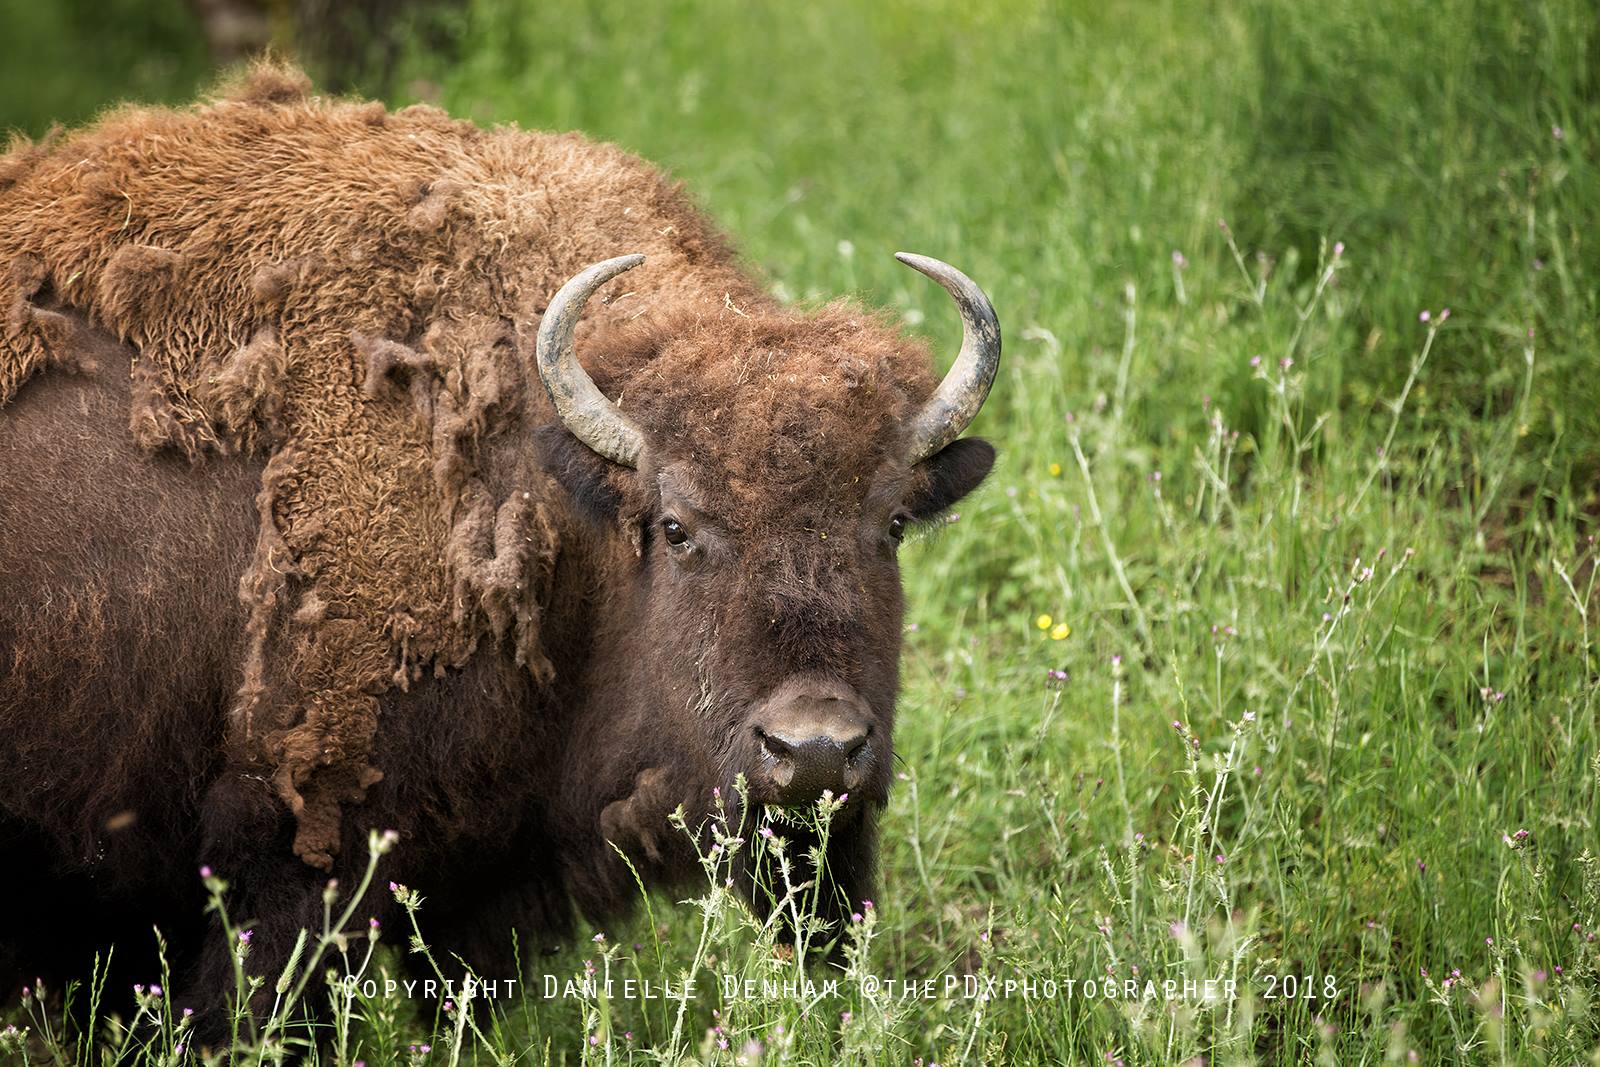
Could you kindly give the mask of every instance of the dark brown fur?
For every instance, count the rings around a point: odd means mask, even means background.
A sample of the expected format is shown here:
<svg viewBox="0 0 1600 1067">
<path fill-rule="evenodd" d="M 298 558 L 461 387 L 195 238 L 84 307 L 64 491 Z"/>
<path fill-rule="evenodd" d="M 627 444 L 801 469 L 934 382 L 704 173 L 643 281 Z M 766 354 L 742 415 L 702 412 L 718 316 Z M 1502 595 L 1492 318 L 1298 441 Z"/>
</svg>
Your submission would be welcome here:
<svg viewBox="0 0 1600 1067">
<path fill-rule="evenodd" d="M 189 973 L 187 989 L 212 1007 L 230 986 L 226 949 L 198 923 L 200 863 L 230 878 L 235 912 L 255 919 L 254 965 L 274 974 L 299 927 L 318 925 L 327 870 L 353 885 L 370 828 L 398 829 L 402 843 L 381 872 L 426 894 L 432 936 L 485 971 L 510 974 L 509 928 L 559 938 L 576 910 L 596 918 L 624 912 L 635 890 L 607 835 L 658 885 L 693 876 L 692 856 L 665 823 L 678 802 L 695 817 L 755 759 L 745 717 L 783 677 L 835 678 L 865 699 L 885 751 L 833 837 L 834 915 L 870 891 L 877 810 L 887 800 L 902 609 L 891 516 L 928 519 L 977 485 L 993 460 L 987 444 L 967 440 L 910 469 L 900 459 L 900 429 L 933 388 L 928 353 L 873 314 L 843 302 L 808 314 L 765 297 L 710 227 L 649 165 L 577 138 L 473 129 L 438 115 L 308 100 L 294 73 L 267 67 L 229 100 L 195 110 L 119 112 L 89 131 L 5 156 L 0 172 L 0 253 L 10 257 L 0 361 L 0 418 L 0 767 L 0 845 L 27 859 L 20 875 L 0 881 L 0 984 L 50 959 L 82 975 L 90 946 L 161 916 Z M 555 287 L 589 263 L 632 250 L 651 258 L 594 300 L 577 343 L 591 374 L 647 433 L 640 470 L 618 468 L 583 447 L 555 420 L 532 368 L 532 330 Z M 669 513 L 695 528 L 695 551 L 673 552 L 658 533 Z M 68 909 L 93 906 L 112 918 L 99 925 Z"/>
</svg>

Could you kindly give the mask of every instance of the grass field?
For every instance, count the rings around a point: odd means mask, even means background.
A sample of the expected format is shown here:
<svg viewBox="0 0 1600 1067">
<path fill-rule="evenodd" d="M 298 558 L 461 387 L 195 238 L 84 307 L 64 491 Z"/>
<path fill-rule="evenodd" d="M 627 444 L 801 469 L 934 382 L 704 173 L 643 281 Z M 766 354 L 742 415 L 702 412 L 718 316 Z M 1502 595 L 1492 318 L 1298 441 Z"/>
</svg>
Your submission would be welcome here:
<svg viewBox="0 0 1600 1067">
<path fill-rule="evenodd" d="M 703 996 L 688 1005 L 614 997 L 532 1001 L 474 1029 L 379 1002 L 349 1029 L 348 1058 L 375 1064 L 425 1062 L 967 1063 L 1600 1063 L 1600 743 L 1594 613 L 1600 426 L 1600 23 L 1583 0 L 1384 0 L 1073 4 L 1031 0 L 537 5 L 477 0 L 448 19 L 454 54 L 412 55 L 390 92 L 482 121 L 581 129 L 661 162 L 682 178 L 783 294 L 806 302 L 849 291 L 896 309 L 944 346 L 959 334 L 948 300 L 889 257 L 902 247 L 954 261 L 990 291 L 1007 334 L 1002 376 L 976 429 L 1002 452 L 992 479 L 946 528 L 903 553 L 911 611 L 897 739 L 903 777 L 885 820 L 881 895 L 836 995 L 727 997 L 714 975 L 793 976 L 710 879 L 703 902 L 651 901 L 652 914 L 543 966 L 672 982 L 697 972 Z M 1233 1000 L 1089 995 L 1104 980 L 1234 980 Z M 1037 985 L 981 999 L 943 979 L 967 974 Z M 129 1062 L 166 1062 L 171 1036 L 129 1053 Z M 880 979 L 935 980 L 932 996 L 910 996 Z M 125 87 L 91 70 L 106 97 Z"/>
</svg>

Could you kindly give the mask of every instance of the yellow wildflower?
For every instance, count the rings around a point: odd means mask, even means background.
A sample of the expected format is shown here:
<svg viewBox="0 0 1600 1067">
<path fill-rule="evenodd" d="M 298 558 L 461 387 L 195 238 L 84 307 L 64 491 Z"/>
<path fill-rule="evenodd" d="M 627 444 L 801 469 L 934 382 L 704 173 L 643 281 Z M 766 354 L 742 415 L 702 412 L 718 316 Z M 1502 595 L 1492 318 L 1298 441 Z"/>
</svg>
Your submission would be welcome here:
<svg viewBox="0 0 1600 1067">
<path fill-rule="evenodd" d="M 1069 624 L 1062 622 L 1054 625 L 1050 630 L 1050 636 L 1052 640 L 1058 641 L 1066 639 L 1072 632 Z"/>
<path fill-rule="evenodd" d="M 1042 631 L 1050 630 L 1053 620 L 1049 614 L 1040 614 L 1035 621 L 1036 627 Z"/>
</svg>

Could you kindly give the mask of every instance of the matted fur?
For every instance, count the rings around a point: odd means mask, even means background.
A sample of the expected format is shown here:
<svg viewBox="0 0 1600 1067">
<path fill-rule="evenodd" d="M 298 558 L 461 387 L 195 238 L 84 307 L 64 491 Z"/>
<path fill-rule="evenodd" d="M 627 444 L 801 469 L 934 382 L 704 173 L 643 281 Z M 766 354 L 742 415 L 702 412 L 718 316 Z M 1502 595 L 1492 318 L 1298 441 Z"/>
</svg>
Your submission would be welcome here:
<svg viewBox="0 0 1600 1067">
<path fill-rule="evenodd" d="M 623 252 L 644 252 L 649 259 L 593 301 L 578 341 L 611 335 L 594 377 L 677 454 L 692 454 L 723 479 L 697 490 L 750 521 L 792 527 L 798 500 L 808 535 L 826 534 L 830 515 L 860 506 L 864 487 L 788 483 L 820 448 L 839 457 L 822 469 L 869 469 L 892 448 L 899 423 L 932 389 L 926 352 L 849 304 L 803 315 L 780 308 L 753 286 L 716 235 L 657 170 L 605 144 L 508 128 L 485 131 L 435 110 L 316 99 L 296 70 L 263 64 L 214 100 L 187 110 L 120 109 L 83 131 L 13 147 L 0 163 L 0 404 L 45 366 L 73 362 L 72 308 L 134 347 L 129 431 L 145 450 L 176 449 L 198 464 L 214 453 L 254 452 L 268 457 L 258 497 L 259 535 L 238 592 L 248 611 L 246 654 L 229 724 L 231 760 L 265 773 L 298 820 L 294 852 L 313 866 L 331 867 L 342 815 L 384 772 L 372 762 L 380 693 L 465 664 L 481 643 L 507 641 L 538 684 L 553 671 L 540 643 L 540 616 L 561 544 L 552 510 L 562 491 L 532 466 L 489 472 L 486 441 L 553 421 L 532 367 L 533 334 L 547 299 L 578 268 Z M 758 571 L 787 588 L 825 589 L 778 540 Z"/>
</svg>

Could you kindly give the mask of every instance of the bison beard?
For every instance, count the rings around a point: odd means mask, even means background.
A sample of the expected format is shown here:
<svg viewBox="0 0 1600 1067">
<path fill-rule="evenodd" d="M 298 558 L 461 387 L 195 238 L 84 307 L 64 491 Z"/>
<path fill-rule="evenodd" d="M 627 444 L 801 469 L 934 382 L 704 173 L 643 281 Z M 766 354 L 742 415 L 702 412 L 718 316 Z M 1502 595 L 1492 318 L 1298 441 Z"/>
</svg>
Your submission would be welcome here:
<svg viewBox="0 0 1600 1067">
<path fill-rule="evenodd" d="M 878 812 L 887 801 L 903 615 L 896 549 L 905 526 L 931 520 L 983 481 L 994 451 L 962 433 L 994 378 L 999 331 L 977 287 L 942 263 L 905 257 L 948 289 L 962 310 L 966 341 L 943 385 L 921 345 L 847 301 L 804 313 L 771 301 L 700 215 L 653 168 L 606 145 L 513 130 L 481 131 L 436 113 L 312 99 L 295 71 L 263 66 L 226 98 L 186 111 L 134 110 L 0 159 L 0 707 L 0 842 L 15 872 L 0 882 L 0 989 L 37 974 L 79 978 L 113 939 L 129 983 L 151 978 L 152 922 L 169 938 L 182 1002 L 201 1010 L 215 1039 L 233 986 L 228 947 L 202 916 L 201 864 L 228 878 L 230 911 L 254 928 L 249 969 L 275 977 L 302 927 L 319 928 L 328 876 L 356 884 L 372 829 L 400 832 L 379 873 L 424 894 L 429 941 L 485 974 L 513 974 L 511 930 L 530 948 L 567 937 L 578 913 L 596 921 L 625 913 L 636 894 L 630 863 L 655 887 L 700 877 L 691 843 L 667 823 L 680 804 L 694 826 L 720 796 L 748 834 L 766 805 L 805 805 L 827 788 L 850 795 L 831 832 L 823 918 L 839 918 L 870 894 Z M 402 917 L 386 893 L 370 909 L 388 927 Z M 759 871 L 737 871 L 753 907 Z"/>
</svg>

